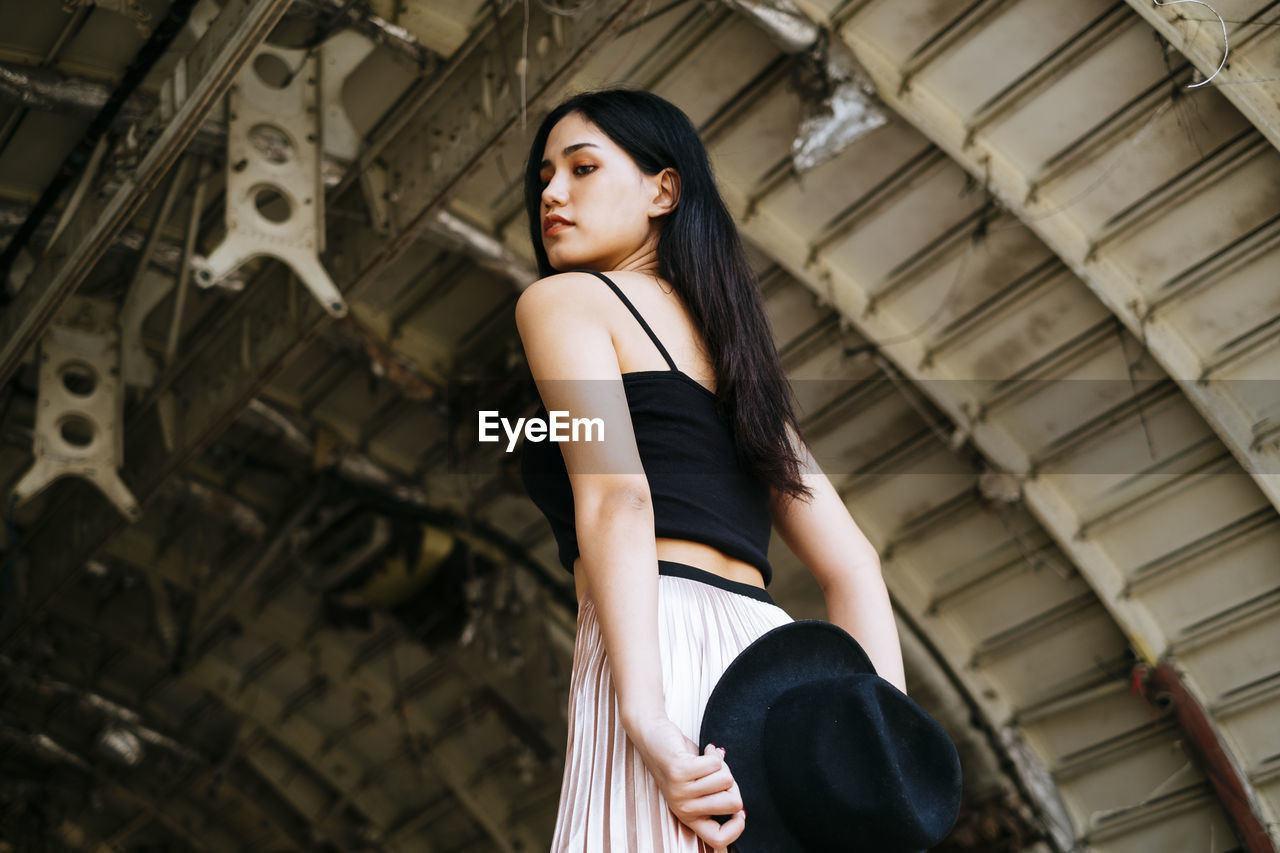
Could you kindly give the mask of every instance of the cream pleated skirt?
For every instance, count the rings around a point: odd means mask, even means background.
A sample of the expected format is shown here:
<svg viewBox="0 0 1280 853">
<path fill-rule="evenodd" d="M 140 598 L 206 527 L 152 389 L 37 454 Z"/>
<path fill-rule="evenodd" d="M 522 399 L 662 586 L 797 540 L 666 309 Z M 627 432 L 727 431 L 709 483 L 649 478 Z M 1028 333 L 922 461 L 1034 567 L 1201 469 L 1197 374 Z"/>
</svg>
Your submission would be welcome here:
<svg viewBox="0 0 1280 853">
<path fill-rule="evenodd" d="M 669 810 L 655 782 L 622 727 L 595 607 L 589 596 L 580 603 L 569 699 L 567 755 L 552 847 L 553 853 L 710 853 L 710 849 Z M 667 714 L 696 744 L 707 699 L 724 670 L 742 649 L 771 629 L 793 620 L 762 589 L 734 582 L 683 564 L 659 561 L 659 641 Z"/>
</svg>

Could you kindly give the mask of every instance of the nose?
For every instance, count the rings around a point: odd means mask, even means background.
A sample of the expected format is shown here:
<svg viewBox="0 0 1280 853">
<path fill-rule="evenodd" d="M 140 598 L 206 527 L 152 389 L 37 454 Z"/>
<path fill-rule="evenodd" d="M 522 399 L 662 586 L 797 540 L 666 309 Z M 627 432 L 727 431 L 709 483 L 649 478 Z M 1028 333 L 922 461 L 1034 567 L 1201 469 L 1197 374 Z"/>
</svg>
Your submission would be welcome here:
<svg viewBox="0 0 1280 853">
<path fill-rule="evenodd" d="M 567 188 L 567 181 L 562 179 L 557 172 L 543 189 L 541 199 L 545 209 L 561 206 L 566 202 Z"/>
</svg>

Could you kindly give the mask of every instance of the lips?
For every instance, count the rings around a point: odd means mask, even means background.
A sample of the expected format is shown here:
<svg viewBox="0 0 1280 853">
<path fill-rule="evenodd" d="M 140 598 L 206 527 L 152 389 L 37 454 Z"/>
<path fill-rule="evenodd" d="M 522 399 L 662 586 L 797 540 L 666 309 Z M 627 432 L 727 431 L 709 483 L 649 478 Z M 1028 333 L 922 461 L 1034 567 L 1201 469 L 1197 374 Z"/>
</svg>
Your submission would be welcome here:
<svg viewBox="0 0 1280 853">
<path fill-rule="evenodd" d="M 573 225 L 573 223 L 557 215 L 549 215 L 544 221 L 544 234 L 549 235 L 558 233 Z"/>
</svg>

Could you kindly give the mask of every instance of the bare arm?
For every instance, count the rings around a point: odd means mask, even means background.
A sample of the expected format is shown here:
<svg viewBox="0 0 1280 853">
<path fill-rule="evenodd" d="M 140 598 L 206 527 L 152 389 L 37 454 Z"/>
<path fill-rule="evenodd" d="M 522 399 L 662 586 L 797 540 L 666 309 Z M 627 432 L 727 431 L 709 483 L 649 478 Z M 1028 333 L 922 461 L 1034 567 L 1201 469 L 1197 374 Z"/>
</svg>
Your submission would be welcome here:
<svg viewBox="0 0 1280 853">
<path fill-rule="evenodd" d="M 572 489 L 581 561 L 578 570 L 586 576 L 588 594 L 595 602 L 624 725 L 666 713 L 658 658 L 656 550 L 653 512 L 648 484 L 640 462 L 616 356 L 609 331 L 598 318 L 593 318 L 581 298 L 584 285 L 570 274 L 550 277 L 532 285 L 517 302 L 516 319 L 532 373 L 547 411 L 567 411 L 572 418 L 599 418 L 604 425 L 604 440 L 560 443 Z M 586 287 L 599 287 L 593 278 Z"/>
<path fill-rule="evenodd" d="M 658 547 L 654 535 L 653 503 L 637 444 L 611 334 L 600 318 L 599 283 L 587 273 L 564 273 L 536 281 L 516 301 L 516 322 L 539 393 L 548 411 L 568 411 L 570 418 L 598 418 L 604 425 L 604 441 L 563 441 L 561 450 L 573 493 L 573 514 L 579 542 L 579 567 L 594 605 L 623 728 L 656 781 L 670 810 L 714 849 L 721 849 L 739 837 L 746 822 L 741 792 L 721 754 L 710 747 L 699 757 L 698 747 L 667 715 L 658 642 Z M 734 815 L 722 826 L 711 815 Z"/>
<path fill-rule="evenodd" d="M 560 444 L 573 494 L 580 558 L 577 571 L 585 576 L 585 592 L 594 603 L 623 726 L 675 814 L 715 849 L 736 840 L 744 824 L 740 793 L 719 752 L 698 756 L 696 747 L 666 715 L 658 635 L 658 580 L 654 517 L 650 490 L 639 456 L 611 333 L 599 318 L 599 282 L 588 274 L 568 273 L 539 280 L 520 296 L 515 316 L 530 368 L 547 411 L 569 411 L 569 418 L 598 418 L 604 425 L 603 441 L 568 441 Z M 736 813 L 723 827 L 709 815 Z"/>
<path fill-rule="evenodd" d="M 878 555 L 852 517 L 843 501 L 805 446 L 800 453 L 804 483 L 814 492 L 810 502 L 782 497 L 775 490 L 771 503 L 771 513 L 775 527 L 786 544 L 815 577 L 823 591 L 830 621 L 849 632 L 864 648 L 880 676 L 905 692 L 905 680 L 898 634 Z M 791 432 L 793 445 L 798 442 Z"/>
</svg>

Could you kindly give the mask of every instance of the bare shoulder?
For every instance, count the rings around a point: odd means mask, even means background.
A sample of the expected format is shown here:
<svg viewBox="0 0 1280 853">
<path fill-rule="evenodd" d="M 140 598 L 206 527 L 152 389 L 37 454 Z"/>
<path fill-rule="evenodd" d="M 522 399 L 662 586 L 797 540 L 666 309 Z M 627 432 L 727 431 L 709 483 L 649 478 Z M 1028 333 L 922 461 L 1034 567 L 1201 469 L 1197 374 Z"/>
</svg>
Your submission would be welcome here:
<svg viewBox="0 0 1280 853">
<path fill-rule="evenodd" d="M 590 273 L 559 273 L 540 279 L 522 293 L 516 304 L 517 327 L 533 377 L 537 381 L 552 379 L 614 379 L 621 374 L 600 292 L 605 286 Z"/>
<path fill-rule="evenodd" d="M 597 314 L 599 291 L 604 284 L 591 274 L 582 272 L 567 272 L 554 274 L 535 281 L 521 294 L 516 303 L 516 322 L 522 336 L 533 327 L 545 323 L 560 324 L 572 318 L 589 318 Z"/>
</svg>

